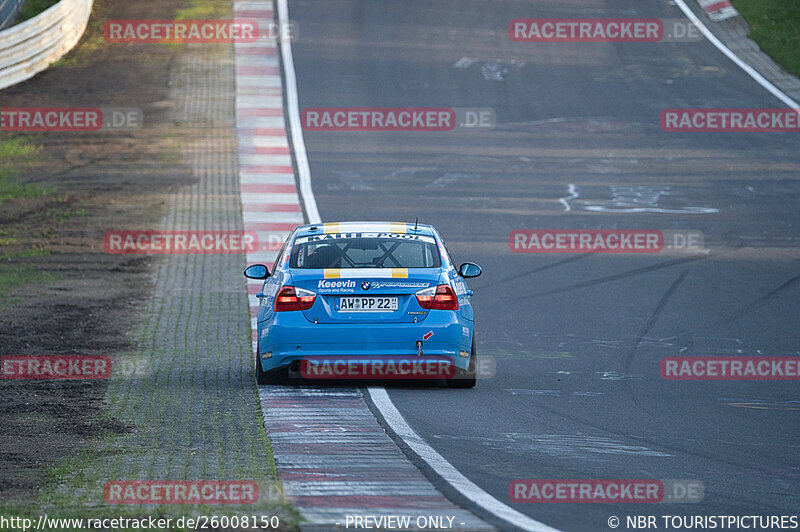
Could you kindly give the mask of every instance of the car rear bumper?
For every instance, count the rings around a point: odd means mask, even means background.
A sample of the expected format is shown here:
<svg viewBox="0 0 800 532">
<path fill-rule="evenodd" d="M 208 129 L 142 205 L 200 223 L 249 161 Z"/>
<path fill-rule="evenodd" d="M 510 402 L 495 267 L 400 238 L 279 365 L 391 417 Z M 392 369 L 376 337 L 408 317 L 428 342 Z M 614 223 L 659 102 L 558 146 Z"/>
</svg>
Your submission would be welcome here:
<svg viewBox="0 0 800 532">
<path fill-rule="evenodd" d="M 294 361 L 312 358 L 333 357 L 355 361 L 365 358 L 384 357 L 414 360 L 418 358 L 417 342 L 421 340 L 423 356 L 443 357 L 463 370 L 468 366 L 472 334 L 472 323 L 460 321 L 457 313 L 446 311 L 431 311 L 424 322 L 417 323 L 367 324 L 310 324 L 300 312 L 288 312 L 279 314 L 271 321 L 260 324 L 259 355 L 270 354 L 268 358 L 260 357 L 264 372 L 290 365 Z"/>
</svg>

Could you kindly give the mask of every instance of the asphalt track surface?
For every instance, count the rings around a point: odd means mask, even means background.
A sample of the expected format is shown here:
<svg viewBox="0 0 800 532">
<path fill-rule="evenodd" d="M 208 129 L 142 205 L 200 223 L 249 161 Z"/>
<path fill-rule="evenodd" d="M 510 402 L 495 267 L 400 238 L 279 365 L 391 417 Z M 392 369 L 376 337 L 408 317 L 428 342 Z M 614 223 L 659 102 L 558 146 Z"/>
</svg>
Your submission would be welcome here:
<svg viewBox="0 0 800 532">
<path fill-rule="evenodd" d="M 795 133 L 665 133 L 659 127 L 659 113 L 666 108 L 779 108 L 783 105 L 709 43 L 513 43 L 506 32 L 513 18 L 638 17 L 683 18 L 679 8 L 661 0 L 583 1 L 412 0 L 401 2 L 342 0 L 289 0 L 289 17 L 298 23 L 299 39 L 292 44 L 301 110 L 310 107 L 480 107 L 496 111 L 497 128 L 440 132 L 304 132 L 314 191 L 322 220 L 418 220 L 438 227 L 456 261 L 481 263 L 485 275 L 469 283 L 476 293 L 478 353 L 496 363 L 496 375 L 480 380 L 475 390 L 390 386 L 389 396 L 412 428 L 462 473 L 499 500 L 545 524 L 565 530 L 608 530 L 608 517 L 634 515 L 776 515 L 796 513 L 800 507 L 800 468 L 797 464 L 800 398 L 797 382 L 664 381 L 659 374 L 660 358 L 679 355 L 798 354 L 800 303 L 800 144 Z M 700 230 L 704 235 L 708 254 L 671 252 L 657 255 L 565 254 L 520 254 L 509 251 L 509 231 L 539 228 Z M 694 504 L 517 504 L 508 499 L 509 482 L 522 479 L 693 479 L 705 484 L 704 501 Z M 510 526 L 464 500 L 428 471 L 440 489 L 503 530 Z"/>
</svg>

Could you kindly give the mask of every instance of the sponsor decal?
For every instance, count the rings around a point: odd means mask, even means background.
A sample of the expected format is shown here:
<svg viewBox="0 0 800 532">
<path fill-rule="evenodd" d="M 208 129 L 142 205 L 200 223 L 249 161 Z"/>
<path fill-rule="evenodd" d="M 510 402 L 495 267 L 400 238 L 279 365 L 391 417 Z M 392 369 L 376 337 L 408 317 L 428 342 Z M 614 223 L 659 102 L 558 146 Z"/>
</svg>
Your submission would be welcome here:
<svg viewBox="0 0 800 532">
<path fill-rule="evenodd" d="M 325 279 L 354 278 L 372 277 L 373 278 L 408 278 L 408 268 L 329 268 L 323 270 L 323 275 Z"/>
<path fill-rule="evenodd" d="M 340 223 L 325 223 L 322 227 L 324 233 L 342 233 L 346 228 L 350 232 L 379 232 L 402 233 L 406 233 L 409 228 L 408 224 L 401 222 L 387 222 L 381 223 L 369 222 L 365 223 L 353 222 L 344 222 Z"/>
<path fill-rule="evenodd" d="M 328 233 L 317 235 L 311 235 L 297 238 L 294 244 L 300 244 L 310 242 L 316 242 L 342 239 L 365 238 L 379 238 L 395 240 L 419 241 L 429 243 L 434 243 L 434 239 L 431 236 L 402 233 L 376 232 L 351 232 L 347 233 Z"/>
<path fill-rule="evenodd" d="M 369 290 L 369 289 L 371 285 L 370 281 L 365 280 L 365 281 L 362 282 L 361 285 L 362 290 Z"/>
<path fill-rule="evenodd" d="M 437 244 L 439 248 L 443 266 L 447 269 L 453 269 L 453 267 L 450 260 L 450 256 L 446 248 L 442 242 L 438 242 Z"/>
<path fill-rule="evenodd" d="M 349 279 L 339 281 L 325 280 L 317 280 L 317 292 L 321 294 L 340 293 L 354 293 L 357 285 L 356 281 Z"/>
<path fill-rule="evenodd" d="M 319 280 L 317 287 L 320 289 L 335 289 L 346 288 L 351 289 L 356 287 L 356 282 L 352 280 L 348 279 L 348 280 L 333 281 L 325 280 Z"/>
<path fill-rule="evenodd" d="M 426 282 L 398 282 L 378 281 L 372 284 L 373 289 L 385 288 L 394 289 L 404 289 L 425 288 L 430 286 L 430 283 Z"/>
<path fill-rule="evenodd" d="M 467 294 L 467 290 L 466 285 L 463 281 L 457 280 L 453 283 L 454 290 L 457 296 L 463 296 Z"/>
</svg>

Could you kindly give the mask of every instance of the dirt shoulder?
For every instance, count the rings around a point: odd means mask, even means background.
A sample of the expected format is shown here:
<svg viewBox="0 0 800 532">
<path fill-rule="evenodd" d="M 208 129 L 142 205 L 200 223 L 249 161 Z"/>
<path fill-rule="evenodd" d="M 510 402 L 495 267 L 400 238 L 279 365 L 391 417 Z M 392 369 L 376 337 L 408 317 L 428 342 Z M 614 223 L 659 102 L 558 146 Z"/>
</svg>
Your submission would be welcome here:
<svg viewBox="0 0 800 532">
<path fill-rule="evenodd" d="M 160 218 L 165 199 L 180 186 L 192 182 L 191 173 L 179 163 L 180 137 L 173 134 L 176 123 L 168 85 L 170 69 L 182 48 L 159 45 L 104 45 L 101 22 L 108 18 L 170 18 L 188 3 L 180 1 L 132 2 L 121 0 L 96 0 L 90 25 L 80 44 L 57 66 L 18 86 L 0 91 L 0 107 L 139 107 L 144 113 L 143 127 L 132 131 L 72 133 L 0 134 L 0 142 L 18 139 L 36 148 L 34 157 L 5 159 L 2 163 L 10 181 L 29 185 L 42 193 L 21 194 L 0 204 L 0 278 L 11 279 L 10 288 L 0 295 L 0 356 L 19 355 L 88 354 L 115 356 L 133 349 L 128 334 L 139 322 L 138 307 L 153 291 L 149 273 L 156 259 L 142 256 L 108 255 L 102 249 L 103 232 L 116 228 L 147 228 Z M 0 412 L 0 504 L 30 499 L 51 477 L 48 469 L 89 447 L 105 434 L 128 431 L 128 427 L 102 414 L 101 403 L 107 383 L 100 381 L 0 381 L 4 406 Z"/>
</svg>

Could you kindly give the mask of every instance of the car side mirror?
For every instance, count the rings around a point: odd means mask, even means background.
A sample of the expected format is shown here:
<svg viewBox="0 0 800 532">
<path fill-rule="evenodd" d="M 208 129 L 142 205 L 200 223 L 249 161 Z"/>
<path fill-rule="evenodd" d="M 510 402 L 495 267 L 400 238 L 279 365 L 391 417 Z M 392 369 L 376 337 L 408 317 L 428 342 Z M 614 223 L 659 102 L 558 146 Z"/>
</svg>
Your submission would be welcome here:
<svg viewBox="0 0 800 532">
<path fill-rule="evenodd" d="M 482 274 L 482 270 L 480 266 L 476 264 L 467 262 L 461 265 L 459 269 L 459 273 L 462 277 L 467 278 L 472 278 L 480 276 Z"/>
<path fill-rule="evenodd" d="M 244 276 L 250 279 L 264 279 L 269 278 L 270 274 L 267 266 L 260 264 L 256 264 L 247 267 L 244 272 Z"/>
</svg>

